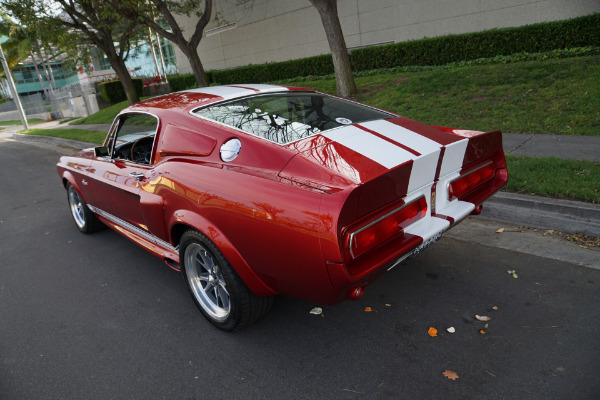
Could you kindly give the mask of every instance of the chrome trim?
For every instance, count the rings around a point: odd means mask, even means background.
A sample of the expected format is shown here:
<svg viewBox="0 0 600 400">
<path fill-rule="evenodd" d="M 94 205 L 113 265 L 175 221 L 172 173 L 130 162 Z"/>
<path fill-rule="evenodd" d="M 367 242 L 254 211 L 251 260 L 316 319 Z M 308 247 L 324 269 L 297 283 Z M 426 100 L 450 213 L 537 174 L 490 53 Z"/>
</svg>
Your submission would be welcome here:
<svg viewBox="0 0 600 400">
<path fill-rule="evenodd" d="M 126 230 L 148 241 L 149 242 L 175 253 L 178 253 L 178 246 L 174 247 L 169 243 L 147 232 L 142 229 L 111 214 L 88 204 L 88 208 L 93 212 L 117 225 Z"/>
<path fill-rule="evenodd" d="M 136 172 L 131 172 L 130 171 L 129 176 L 133 177 L 136 181 L 140 181 L 146 176 L 142 173 Z"/>
<path fill-rule="evenodd" d="M 414 252 L 414 250 L 413 250 L 402 256 L 394 262 L 394 264 L 387 269 L 388 273 L 390 271 L 397 266 L 402 262 L 411 256 Z"/>
<path fill-rule="evenodd" d="M 488 161 L 490 162 L 484 164 L 473 170 L 465 174 L 459 176 L 451 180 L 446 183 L 446 193 L 449 194 L 449 188 L 451 184 L 455 181 L 471 174 L 489 165 L 493 164 L 493 162 L 492 161 Z M 453 200 L 448 200 L 451 201 Z"/>
<path fill-rule="evenodd" d="M 225 99 L 192 109 L 188 113 L 197 118 L 223 126 L 262 140 L 282 146 L 287 146 L 310 137 L 320 135 L 325 132 L 344 127 L 350 125 L 343 125 L 320 132 L 313 135 L 282 144 L 250 133 L 230 125 L 195 114 L 194 112 L 201 109 L 211 107 L 222 103 L 260 96 L 282 93 L 298 93 L 319 94 L 330 97 L 340 99 L 347 102 L 352 103 L 384 113 L 389 114 L 389 118 L 399 117 L 399 115 L 355 101 L 340 97 L 327 94 L 322 92 L 306 90 L 282 90 L 281 92 L 277 91 L 271 92 L 261 92 L 250 95 Z M 371 121 L 362 121 L 366 123 Z M 383 121 L 386 118 L 382 118 Z"/>
<path fill-rule="evenodd" d="M 353 259 L 357 257 L 353 254 L 352 245 L 355 236 L 363 231 L 368 228 L 374 225 L 384 219 L 419 200 L 426 197 L 422 195 L 417 198 L 395 209 L 375 220 L 355 231 L 350 234 L 349 243 L 349 251 Z"/>
</svg>

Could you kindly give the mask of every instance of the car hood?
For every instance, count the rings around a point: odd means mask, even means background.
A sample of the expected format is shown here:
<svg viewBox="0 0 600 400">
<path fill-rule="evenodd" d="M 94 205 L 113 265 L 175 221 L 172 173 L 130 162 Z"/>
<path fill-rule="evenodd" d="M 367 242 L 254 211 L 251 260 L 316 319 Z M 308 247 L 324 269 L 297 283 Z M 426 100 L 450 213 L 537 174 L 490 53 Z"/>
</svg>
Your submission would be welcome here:
<svg viewBox="0 0 600 400">
<path fill-rule="evenodd" d="M 395 195 L 402 195 L 413 189 L 432 183 L 443 157 L 460 157 L 460 165 L 466 144 L 460 146 L 462 151 L 448 153 L 447 148 L 458 146 L 459 142 L 467 142 L 464 137 L 443 131 L 404 117 L 393 118 L 349 125 L 327 131 L 322 133 L 288 145 L 296 154 L 280 173 L 281 177 L 326 191 L 342 190 L 350 186 L 357 186 L 383 179 L 396 188 Z"/>
</svg>

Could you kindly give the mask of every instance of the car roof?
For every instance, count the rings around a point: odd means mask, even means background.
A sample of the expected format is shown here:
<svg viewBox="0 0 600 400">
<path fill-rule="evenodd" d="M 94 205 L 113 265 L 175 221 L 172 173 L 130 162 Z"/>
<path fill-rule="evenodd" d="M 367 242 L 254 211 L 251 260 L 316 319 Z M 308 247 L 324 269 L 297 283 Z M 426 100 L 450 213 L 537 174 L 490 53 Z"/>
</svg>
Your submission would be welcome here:
<svg viewBox="0 0 600 400">
<path fill-rule="evenodd" d="M 275 85 L 261 84 L 242 84 L 238 85 L 229 85 L 217 86 L 189 89 L 145 100 L 137 103 L 129 107 L 126 111 L 157 109 L 179 109 L 183 111 L 188 111 L 206 105 L 217 102 L 266 93 L 283 92 L 293 90 L 302 90 L 313 91 L 308 89 Z"/>
</svg>

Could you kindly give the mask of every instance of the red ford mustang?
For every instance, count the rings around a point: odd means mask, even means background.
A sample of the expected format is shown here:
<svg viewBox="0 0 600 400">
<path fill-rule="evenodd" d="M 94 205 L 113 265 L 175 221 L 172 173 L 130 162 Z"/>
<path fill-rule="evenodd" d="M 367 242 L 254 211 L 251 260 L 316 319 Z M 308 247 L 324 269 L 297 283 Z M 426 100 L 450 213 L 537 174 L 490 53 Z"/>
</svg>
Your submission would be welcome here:
<svg viewBox="0 0 600 400">
<path fill-rule="evenodd" d="M 480 132 L 426 125 L 395 114 L 306 89 L 267 85 L 234 85 L 188 90 L 142 101 L 124 110 L 114 122 L 103 145 L 59 160 L 57 170 L 68 193 L 68 202 L 77 227 L 85 234 L 107 225 L 164 260 L 170 267 L 182 271 L 195 303 L 210 322 L 224 330 L 236 330 L 259 318 L 270 309 L 274 294 L 285 294 L 324 304 L 335 304 L 347 299 L 360 299 L 367 285 L 390 269 L 437 240 L 442 233 L 472 213 L 480 213 L 482 202 L 505 185 L 508 179 L 500 131 Z"/>
</svg>

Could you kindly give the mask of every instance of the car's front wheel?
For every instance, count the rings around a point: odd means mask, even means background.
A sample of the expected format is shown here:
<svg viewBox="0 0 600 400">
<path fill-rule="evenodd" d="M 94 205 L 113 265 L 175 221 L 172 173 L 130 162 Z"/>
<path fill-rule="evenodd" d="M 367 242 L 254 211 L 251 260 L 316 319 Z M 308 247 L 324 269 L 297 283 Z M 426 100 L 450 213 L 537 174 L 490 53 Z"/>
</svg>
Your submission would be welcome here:
<svg viewBox="0 0 600 400">
<path fill-rule="evenodd" d="M 67 183 L 67 194 L 70 210 L 75 223 L 80 231 L 87 234 L 102 229 L 104 226 L 89 209 L 87 205 L 75 187 L 69 183 Z"/>
<path fill-rule="evenodd" d="M 200 233 L 194 230 L 189 230 L 183 236 L 180 243 L 180 260 L 183 274 L 189 290 L 196 304 L 204 316 L 215 326 L 226 331 L 232 331 L 237 330 L 259 319 L 272 307 L 273 297 L 258 297 L 251 292 L 215 245 L 210 240 Z"/>
</svg>

